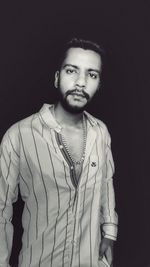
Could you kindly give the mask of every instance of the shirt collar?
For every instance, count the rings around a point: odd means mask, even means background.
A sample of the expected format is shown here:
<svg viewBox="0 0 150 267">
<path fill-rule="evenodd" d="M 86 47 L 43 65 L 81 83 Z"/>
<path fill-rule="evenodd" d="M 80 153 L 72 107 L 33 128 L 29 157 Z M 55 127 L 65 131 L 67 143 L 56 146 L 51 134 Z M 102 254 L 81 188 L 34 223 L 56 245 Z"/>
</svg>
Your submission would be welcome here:
<svg viewBox="0 0 150 267">
<path fill-rule="evenodd" d="M 40 110 L 39 112 L 39 116 L 42 123 L 46 125 L 48 128 L 52 128 L 58 132 L 62 131 L 61 130 L 61 126 L 58 123 L 53 115 L 52 110 L 54 108 L 54 104 L 44 104 Z M 94 117 L 86 111 L 84 111 L 84 113 L 88 121 L 91 125 L 92 126 L 93 126 L 97 125 L 97 121 L 95 117 Z"/>
</svg>

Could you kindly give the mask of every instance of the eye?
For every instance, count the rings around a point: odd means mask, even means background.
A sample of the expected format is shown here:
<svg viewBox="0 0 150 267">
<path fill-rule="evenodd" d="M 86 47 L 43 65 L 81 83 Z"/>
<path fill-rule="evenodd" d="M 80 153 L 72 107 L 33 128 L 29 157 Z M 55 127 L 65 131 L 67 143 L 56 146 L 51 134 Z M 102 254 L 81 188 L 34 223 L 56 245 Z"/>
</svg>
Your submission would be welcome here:
<svg viewBox="0 0 150 267">
<path fill-rule="evenodd" d="M 67 67 L 66 72 L 67 74 L 71 74 L 76 73 L 76 69 L 68 68 Z"/>
<path fill-rule="evenodd" d="M 93 79 L 97 79 L 99 77 L 98 73 L 93 72 L 89 72 L 89 76 Z"/>
</svg>

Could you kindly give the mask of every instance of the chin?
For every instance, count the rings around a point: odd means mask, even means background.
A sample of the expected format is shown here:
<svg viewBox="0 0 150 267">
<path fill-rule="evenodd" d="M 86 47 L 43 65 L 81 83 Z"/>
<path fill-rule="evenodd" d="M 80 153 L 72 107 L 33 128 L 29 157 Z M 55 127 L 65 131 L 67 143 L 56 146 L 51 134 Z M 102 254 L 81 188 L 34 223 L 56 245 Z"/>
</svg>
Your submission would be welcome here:
<svg viewBox="0 0 150 267">
<path fill-rule="evenodd" d="M 84 110 L 87 105 L 87 104 L 80 106 L 76 105 L 72 105 L 66 101 L 64 101 L 63 100 L 62 105 L 66 111 L 67 111 L 73 114 L 78 114 L 84 111 Z"/>
<path fill-rule="evenodd" d="M 78 114 L 83 112 L 87 106 L 90 101 L 90 98 L 89 100 L 85 100 L 85 102 L 81 102 L 79 101 L 73 102 L 68 99 L 68 98 L 63 96 L 59 90 L 59 100 L 63 108 L 67 111 L 73 114 Z"/>
<path fill-rule="evenodd" d="M 65 108 L 66 110 L 73 114 L 78 114 L 84 111 L 85 107 L 85 106 L 80 107 L 78 106 L 66 105 Z"/>
</svg>

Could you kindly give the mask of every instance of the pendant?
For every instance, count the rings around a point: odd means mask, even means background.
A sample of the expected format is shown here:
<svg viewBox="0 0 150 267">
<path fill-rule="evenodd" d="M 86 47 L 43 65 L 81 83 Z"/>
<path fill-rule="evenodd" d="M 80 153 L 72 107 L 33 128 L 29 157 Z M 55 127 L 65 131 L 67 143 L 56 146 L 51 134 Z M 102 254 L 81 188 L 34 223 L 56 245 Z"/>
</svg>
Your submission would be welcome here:
<svg viewBox="0 0 150 267">
<path fill-rule="evenodd" d="M 80 165 L 81 163 L 81 161 L 75 161 L 76 166 L 77 165 Z"/>
</svg>

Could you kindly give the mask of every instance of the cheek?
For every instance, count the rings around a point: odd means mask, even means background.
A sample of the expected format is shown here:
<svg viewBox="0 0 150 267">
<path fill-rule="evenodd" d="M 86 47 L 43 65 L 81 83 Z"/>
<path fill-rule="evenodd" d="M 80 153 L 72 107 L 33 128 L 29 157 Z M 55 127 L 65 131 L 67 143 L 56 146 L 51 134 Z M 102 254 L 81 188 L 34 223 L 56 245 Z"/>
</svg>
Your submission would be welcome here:
<svg viewBox="0 0 150 267">
<path fill-rule="evenodd" d="M 99 82 L 97 82 L 89 84 L 89 94 L 92 98 L 98 90 L 99 88 Z"/>
<path fill-rule="evenodd" d="M 74 79 L 70 78 L 72 77 L 66 76 L 61 78 L 60 76 L 60 85 L 62 88 L 66 88 L 67 86 L 67 88 L 71 86 L 74 82 Z"/>
</svg>

